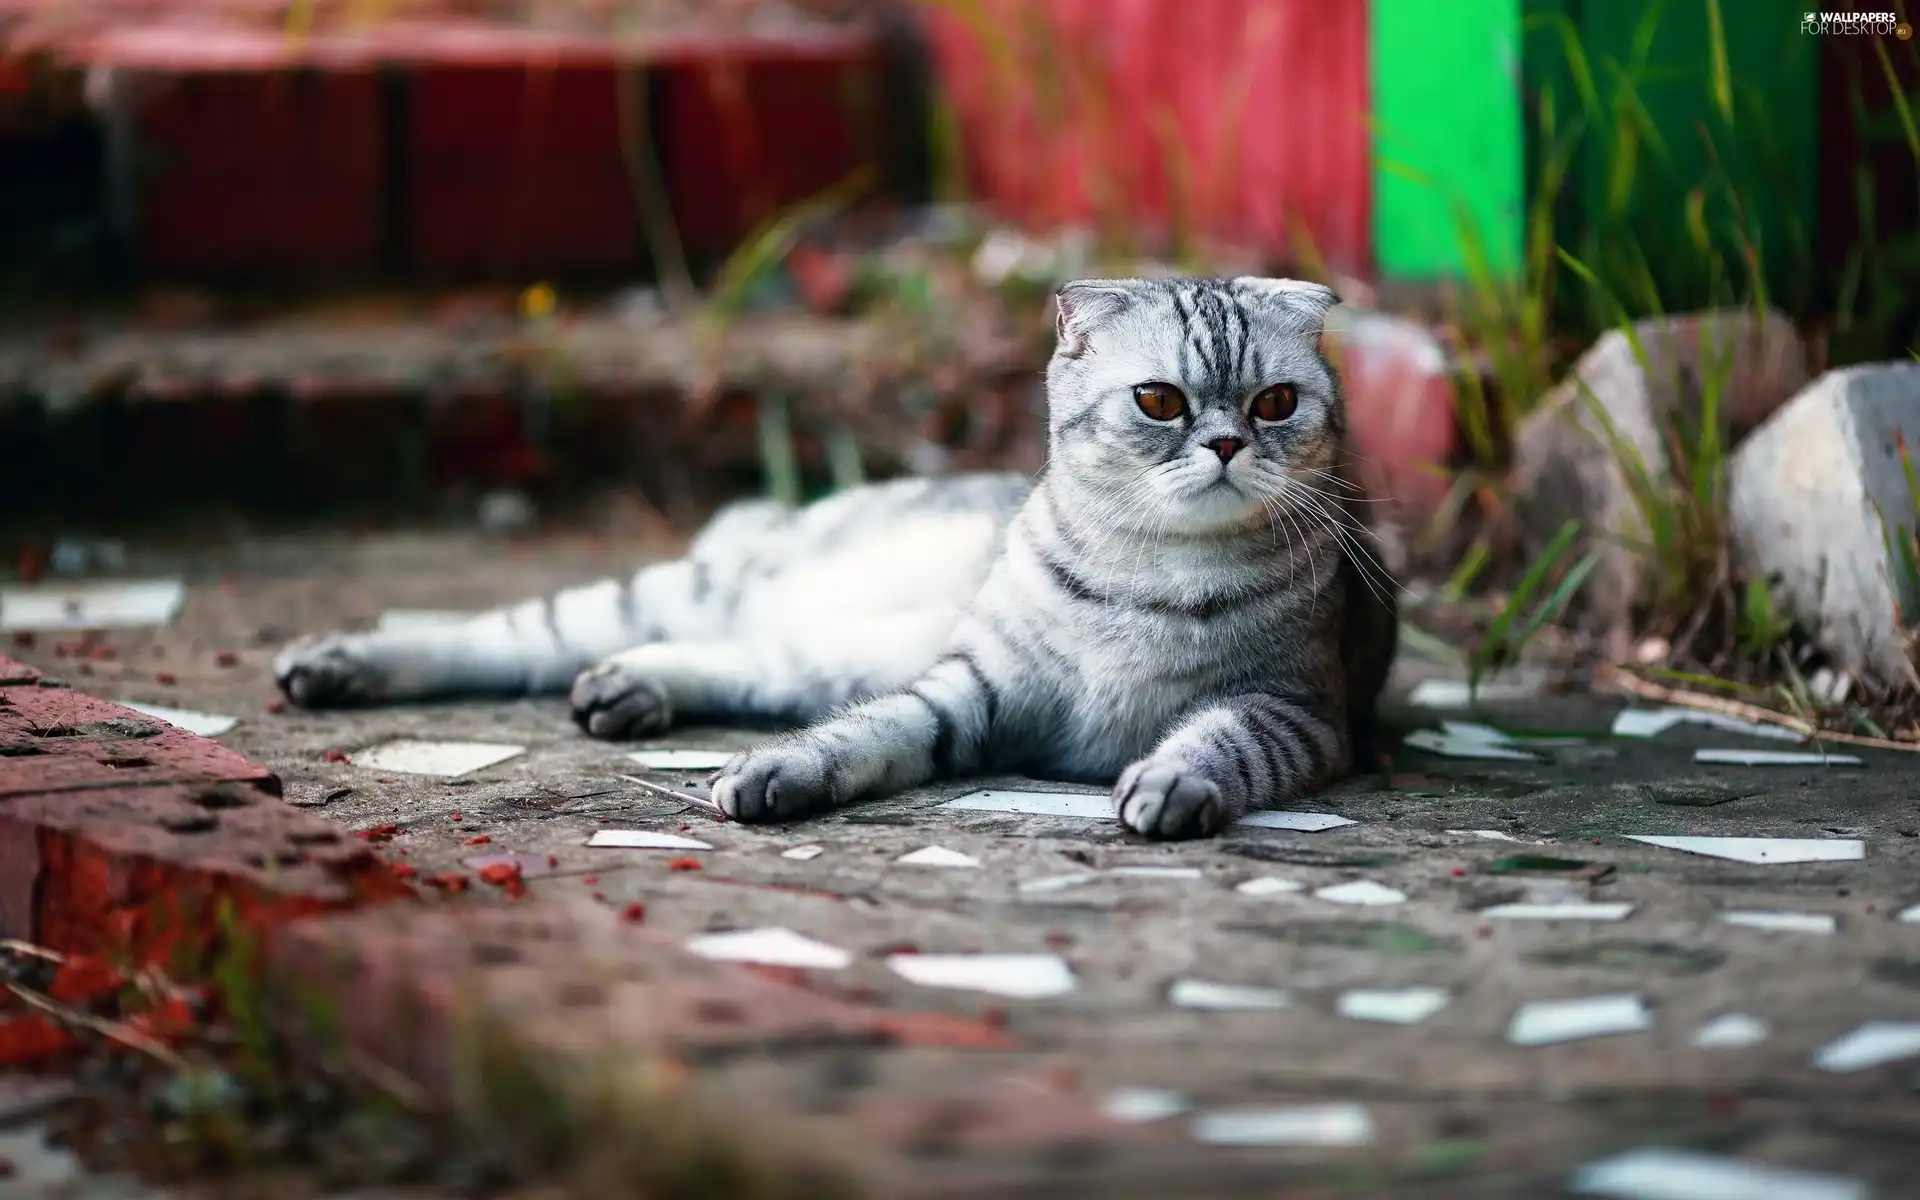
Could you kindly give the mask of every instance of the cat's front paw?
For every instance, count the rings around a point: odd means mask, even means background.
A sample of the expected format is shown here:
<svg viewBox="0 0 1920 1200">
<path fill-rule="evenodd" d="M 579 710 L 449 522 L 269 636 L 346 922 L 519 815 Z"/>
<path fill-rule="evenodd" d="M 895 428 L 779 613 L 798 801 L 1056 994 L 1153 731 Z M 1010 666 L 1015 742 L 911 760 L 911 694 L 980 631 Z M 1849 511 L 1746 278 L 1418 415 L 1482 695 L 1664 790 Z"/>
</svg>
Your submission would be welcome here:
<svg viewBox="0 0 1920 1200">
<path fill-rule="evenodd" d="M 292 702 L 306 708 L 335 708 L 375 703 L 384 697 L 386 678 L 366 650 L 362 634 L 327 634 L 308 637 L 289 644 L 276 657 L 273 667 L 276 683 Z"/>
<path fill-rule="evenodd" d="M 666 731 L 672 723 L 672 712 L 664 687 L 655 679 L 616 659 L 596 665 L 577 676 L 569 693 L 573 721 L 590 736 L 610 740 L 628 740 L 657 735 Z"/>
<path fill-rule="evenodd" d="M 739 754 L 712 776 L 712 796 L 729 818 L 747 823 L 789 820 L 830 808 L 834 802 L 835 771 L 826 754 L 800 737 L 771 744 Z"/>
<path fill-rule="evenodd" d="M 1169 840 L 1213 836 L 1226 824 L 1226 807 L 1219 786 L 1192 767 L 1179 761 L 1149 759 L 1134 763 L 1123 772 L 1113 792 L 1116 815 L 1125 827 L 1144 836 Z"/>
</svg>

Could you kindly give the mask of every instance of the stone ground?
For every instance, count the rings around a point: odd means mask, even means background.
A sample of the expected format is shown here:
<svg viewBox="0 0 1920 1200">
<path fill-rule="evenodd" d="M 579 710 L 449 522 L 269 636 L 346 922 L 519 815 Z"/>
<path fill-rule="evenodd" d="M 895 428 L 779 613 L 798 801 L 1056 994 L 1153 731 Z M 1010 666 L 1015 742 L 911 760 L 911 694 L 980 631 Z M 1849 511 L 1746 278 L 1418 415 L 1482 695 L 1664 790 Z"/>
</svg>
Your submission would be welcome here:
<svg viewBox="0 0 1920 1200">
<path fill-rule="evenodd" d="M 1853 1177 L 1885 1197 L 1920 1192 L 1914 1061 L 1839 1074 L 1812 1067 L 1815 1050 L 1868 1020 L 1920 1020 L 1920 926 L 1896 918 L 1920 896 L 1920 757 L 1865 752 L 1863 768 L 1696 766 L 1694 747 L 1761 745 L 1735 735 L 1681 730 L 1647 743 L 1605 736 L 1616 703 L 1578 696 L 1538 700 L 1487 714 L 1511 728 L 1588 735 L 1528 763 L 1447 760 L 1402 747 L 1389 774 L 1353 780 L 1303 806 L 1359 822 L 1316 834 L 1245 828 L 1213 842 L 1167 846 L 1133 840 L 1109 822 L 943 811 L 940 802 L 979 788 L 977 781 L 928 788 L 787 829 L 727 825 L 634 787 L 627 749 L 581 736 L 558 698 L 326 714 L 271 712 L 270 656 L 288 635 L 371 622 L 386 607 L 470 609 L 631 567 L 642 550 L 564 538 L 510 550 L 462 534 L 261 540 L 178 554 L 155 550 L 136 569 L 183 572 L 194 586 L 171 628 L 111 634 L 118 658 L 76 666 L 47 638 L 7 651 L 100 696 L 236 715 L 242 723 L 219 740 L 281 774 L 291 802 L 352 828 L 400 827 L 385 853 L 429 876 L 483 853 L 521 853 L 555 865 L 528 878 L 534 896 L 645 903 L 648 927 L 679 936 L 762 925 L 783 925 L 855 954 L 833 982 L 901 1007 L 988 1016 L 1024 1048 L 976 1054 L 977 1073 L 1044 1071 L 1096 1096 L 1121 1088 L 1173 1089 L 1201 1110 L 1352 1101 L 1366 1106 L 1375 1130 L 1369 1147 L 1211 1149 L 1194 1158 L 1193 1195 L 1271 1193 L 1226 1182 L 1254 1175 L 1321 1194 L 1528 1196 L 1559 1194 L 1574 1166 L 1639 1145 L 1680 1146 Z M 1060 953 L 1078 984 L 1064 997 L 1026 1001 L 915 987 L 887 970 L 885 955 L 903 950 Z M 1505 1039 L 1516 1008 L 1530 1001 L 1637 992 L 1653 1011 L 1652 1030 L 1524 1049 Z M 1626 841 L 1627 833 L 1864 839 L 1865 861 L 1756 867 Z M 352 764 L 354 754 L 399 736 L 524 744 L 526 754 L 454 781 L 378 773 Z M 1445 987 L 1451 1004 L 1415 1027 L 1351 1020 L 1335 1014 L 1345 989 Z M 1198 1012 L 1171 1004 L 1168 987 L 1183 978 L 1284 989 L 1291 1003 L 1274 1011 Z M 1632 916 L 1619 922 L 1490 920 L 1479 909 L 1528 897 L 1631 902 Z M 585 848 L 600 827 L 678 832 L 713 843 L 697 871 L 670 869 L 675 853 Z M 851 1087 L 925 1094 L 953 1084 L 907 1049 L 876 1051 Z M 1767 1039 L 1744 1049 L 1698 1050 L 1689 1040 L 1704 1020 L 1737 1011 L 1766 1021 Z M 821 1086 L 819 1064 L 773 1062 L 734 1068 L 799 1107 Z M 1832 935 L 1762 931 L 1721 922 L 1725 910 L 1820 912 L 1838 918 Z M 1108 874 L 1064 891 L 1022 893 L 1022 880 L 1134 866 L 1197 868 L 1198 880 Z M 1314 898 L 1314 888 L 1361 878 L 1400 890 L 1404 903 L 1360 907 Z M 900 854 L 934 844 L 976 857 L 978 870 L 894 865 Z M 690 728 L 659 745 L 731 749 L 755 734 Z M 1579 869 L 1513 870 L 1517 853 L 1581 860 Z M 1270 875 L 1305 888 L 1256 898 L 1234 887 Z M 806 842 L 825 850 L 806 862 L 779 853 Z M 1406 728 L 1438 719 L 1400 704 Z M 1527 845 L 1447 831 L 1498 830 Z M 474 888 L 468 903 L 498 903 L 494 889 Z"/>
</svg>

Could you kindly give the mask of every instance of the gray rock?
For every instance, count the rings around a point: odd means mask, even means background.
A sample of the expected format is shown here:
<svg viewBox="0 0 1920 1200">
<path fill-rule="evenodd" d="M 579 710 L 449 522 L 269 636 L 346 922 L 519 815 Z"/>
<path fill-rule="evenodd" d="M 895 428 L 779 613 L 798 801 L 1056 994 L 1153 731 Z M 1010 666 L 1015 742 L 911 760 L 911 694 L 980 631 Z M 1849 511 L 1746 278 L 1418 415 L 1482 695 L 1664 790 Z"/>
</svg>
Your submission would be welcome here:
<svg viewBox="0 0 1920 1200">
<path fill-rule="evenodd" d="M 1829 372 L 1794 398 L 1739 448 L 1730 465 L 1730 513 L 1738 562 L 1771 582 L 1778 605 L 1800 622 L 1841 666 L 1880 686 L 1915 684 L 1915 643 L 1900 615 L 1920 613 L 1920 594 L 1906 568 L 1889 554 L 1895 539 L 1914 536 L 1915 506 L 1898 452 L 1898 435 L 1920 452 L 1920 364 L 1888 362 Z"/>
<path fill-rule="evenodd" d="M 1631 547 L 1645 542 L 1645 521 L 1619 460 L 1592 411 L 1595 400 L 1622 439 L 1637 450 L 1653 482 L 1662 486 L 1674 478 L 1668 450 L 1676 419 L 1684 424 L 1698 418 L 1702 383 L 1716 369 L 1729 370 L 1720 404 L 1733 439 L 1758 425 L 1807 382 L 1805 346 L 1787 317 L 1770 309 L 1759 320 L 1748 310 L 1723 310 L 1642 321 L 1633 327 L 1648 357 L 1644 367 L 1624 331 L 1609 330 L 1576 362 L 1573 372 L 1523 421 L 1515 437 L 1515 473 L 1529 545 L 1536 551 L 1569 517 L 1581 520 L 1588 530 L 1613 535 L 1583 593 L 1581 609 L 1591 629 L 1620 636 L 1641 590 L 1642 562 Z"/>
</svg>

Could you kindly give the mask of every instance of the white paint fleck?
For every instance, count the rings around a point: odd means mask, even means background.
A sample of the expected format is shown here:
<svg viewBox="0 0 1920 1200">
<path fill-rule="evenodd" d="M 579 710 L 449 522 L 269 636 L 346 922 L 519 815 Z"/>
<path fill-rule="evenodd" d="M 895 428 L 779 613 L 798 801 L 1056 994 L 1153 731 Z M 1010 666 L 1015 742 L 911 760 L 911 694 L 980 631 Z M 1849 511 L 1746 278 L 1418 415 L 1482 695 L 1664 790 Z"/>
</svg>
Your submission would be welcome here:
<svg viewBox="0 0 1920 1200">
<path fill-rule="evenodd" d="M 1304 890 L 1306 885 L 1296 881 L 1270 876 L 1264 876 L 1244 881 L 1235 887 L 1235 892 L 1244 896 L 1258 898 L 1284 894 L 1298 893 Z"/>
<path fill-rule="evenodd" d="M 1427 987 L 1411 987 L 1391 990 L 1361 989 L 1344 992 L 1338 999 L 1335 1009 L 1341 1016 L 1357 1020 L 1406 1025 L 1419 1024 L 1445 1008 L 1451 1000 L 1446 989 Z"/>
<path fill-rule="evenodd" d="M 1741 1013 L 1728 1013 L 1711 1019 L 1700 1026 L 1691 1037 L 1690 1044 L 1698 1049 L 1744 1049 L 1763 1042 L 1769 1035 L 1769 1026 L 1762 1019 Z"/>
<path fill-rule="evenodd" d="M 807 861 L 817 857 L 824 852 L 824 847 L 818 844 L 806 844 L 783 850 L 780 857 L 798 861 Z"/>
<path fill-rule="evenodd" d="M 1015 998 L 1044 998 L 1071 993 L 1076 983 L 1065 961 L 1053 954 L 904 954 L 888 957 L 888 967 L 908 981 L 922 986 L 971 990 Z"/>
<path fill-rule="evenodd" d="M 720 750 L 690 749 L 656 749 L 632 752 L 626 755 L 629 760 L 648 770 L 661 772 L 684 771 L 707 771 L 720 769 L 735 756 L 736 752 Z"/>
<path fill-rule="evenodd" d="M 1566 902 L 1562 903 L 1511 903 L 1491 907 L 1481 911 L 1478 915 L 1489 918 L 1552 921 L 1578 920 L 1583 921 L 1622 921 L 1633 912 L 1634 905 L 1626 902 Z"/>
<path fill-rule="evenodd" d="M 1567 1185 L 1573 1194 L 1615 1200 L 1867 1200 L 1866 1186 L 1848 1178 L 1663 1147 L 1642 1147 L 1580 1167 Z"/>
<path fill-rule="evenodd" d="M 1774 932 L 1789 932 L 1831 935 L 1837 930 L 1837 920 L 1832 914 L 1774 911 L 1729 911 L 1721 913 L 1721 919 L 1725 924 Z"/>
<path fill-rule="evenodd" d="M 1821 1048 L 1813 1058 L 1813 1065 L 1821 1070 L 1838 1073 L 1857 1071 L 1920 1055 L 1920 1021 L 1870 1021 Z"/>
<path fill-rule="evenodd" d="M 1176 981 L 1169 990 L 1168 1000 L 1177 1007 L 1208 1011 L 1244 1011 L 1275 1010 L 1289 1007 L 1291 1001 L 1285 992 L 1268 988 L 1184 978 Z"/>
<path fill-rule="evenodd" d="M 1652 1028 L 1652 1017 L 1639 996 L 1630 994 L 1534 1002 L 1523 1005 L 1515 1014 L 1508 1029 L 1508 1041 L 1521 1046 L 1539 1046 L 1595 1037 L 1645 1031 Z"/>
<path fill-rule="evenodd" d="M 237 726 L 239 719 L 231 716 L 206 713 L 132 701 L 119 701 L 122 706 L 165 722 L 195 735 L 211 738 L 220 736 Z"/>
<path fill-rule="evenodd" d="M 1108 1094 L 1102 1100 L 1102 1111 L 1111 1119 L 1125 1123 L 1140 1124 L 1156 1122 L 1180 1115 L 1190 1110 L 1190 1102 L 1180 1093 L 1165 1089 L 1138 1087 L 1116 1089 Z"/>
<path fill-rule="evenodd" d="M 1134 878 L 1179 881 L 1191 881 L 1203 879 L 1203 873 L 1199 868 L 1187 867 L 1123 866 L 1110 869 L 1107 873 L 1111 875 Z"/>
<path fill-rule="evenodd" d="M 705 935 L 689 940 L 686 948 L 696 955 L 713 960 L 810 969 L 839 970 L 849 966 L 853 957 L 848 951 L 807 937 L 782 927 L 768 927 Z"/>
<path fill-rule="evenodd" d="M 1358 823 L 1352 819 L 1334 814 L 1287 811 L 1283 810 L 1262 810 L 1250 813 L 1234 824 L 1238 827 L 1269 828 L 1300 832 L 1317 832 Z"/>
<path fill-rule="evenodd" d="M 446 742 L 403 739 L 355 754 L 351 758 L 352 765 L 376 771 L 452 778 L 461 776 L 499 764 L 524 753 L 526 747 L 515 745 L 451 741 Z"/>
<path fill-rule="evenodd" d="M 1192 1124 L 1193 1139 L 1204 1144 L 1224 1146 L 1278 1146 L 1347 1147 L 1368 1145 L 1375 1131 L 1367 1108 L 1353 1102 L 1276 1108 L 1221 1110 L 1202 1114 Z"/>
<path fill-rule="evenodd" d="M 1800 734 L 1779 726 L 1746 721 L 1736 717 L 1692 708 L 1673 707 L 1669 708 L 1629 708 L 1617 714 L 1611 729 L 1612 735 L 1618 737 L 1651 738 L 1682 724 L 1698 725 L 1753 737 L 1799 743 L 1805 740 Z"/>
<path fill-rule="evenodd" d="M 595 831 L 586 844 L 591 848 L 699 851 L 713 850 L 714 846 L 703 841 L 675 834 L 643 830 L 623 830 L 601 829 Z"/>
<path fill-rule="evenodd" d="M 926 867 L 972 869 L 981 867 L 980 861 L 969 855 L 938 846 L 928 846 L 901 856 L 895 860 L 897 865 L 919 866 Z"/>
<path fill-rule="evenodd" d="M 1696 750 L 1694 758 L 1697 763 L 1708 764 L 1750 766 L 1863 766 L 1863 760 L 1852 755 L 1803 752 L 1713 748 Z"/>
<path fill-rule="evenodd" d="M 1737 837 L 1628 835 L 1629 839 L 1673 850 L 1755 864 L 1786 864 L 1827 861 L 1855 861 L 1865 858 L 1863 841 L 1855 839 L 1804 839 Z"/>
<path fill-rule="evenodd" d="M 0 630 L 45 632 L 160 627 L 172 623 L 185 599 L 185 585 L 178 579 L 66 585 L 25 585 L 0 587 Z"/>
<path fill-rule="evenodd" d="M 1041 895 L 1050 894 L 1091 883 L 1097 878 L 1096 874 L 1088 872 L 1079 872 L 1045 877 L 1021 882 L 1018 888 L 1023 895 Z"/>
<path fill-rule="evenodd" d="M 1399 904 L 1408 899 L 1404 893 L 1370 880 L 1357 880 L 1321 888 L 1313 893 L 1316 898 L 1338 903 L 1367 906 L 1379 906 Z"/>
</svg>

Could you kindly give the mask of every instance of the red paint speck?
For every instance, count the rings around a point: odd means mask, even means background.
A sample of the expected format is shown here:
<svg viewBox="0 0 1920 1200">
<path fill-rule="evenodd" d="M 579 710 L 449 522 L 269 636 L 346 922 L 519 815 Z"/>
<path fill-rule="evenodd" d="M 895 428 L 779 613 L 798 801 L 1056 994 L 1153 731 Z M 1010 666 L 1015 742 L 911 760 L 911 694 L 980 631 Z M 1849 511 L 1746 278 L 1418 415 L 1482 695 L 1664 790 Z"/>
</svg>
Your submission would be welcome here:
<svg viewBox="0 0 1920 1200">
<path fill-rule="evenodd" d="M 35 633 L 28 631 L 18 631 L 13 636 L 14 645 L 23 648 L 31 648 L 35 643 Z"/>
<path fill-rule="evenodd" d="M 156 683 L 167 686 L 172 686 L 178 683 L 177 677 L 173 672 L 161 671 L 154 674 L 154 679 Z"/>
<path fill-rule="evenodd" d="M 491 836 L 483 834 L 467 838 L 463 844 L 470 845 L 483 845 L 491 843 Z"/>
<path fill-rule="evenodd" d="M 1594 838 L 1590 840 L 1590 844 L 1597 845 L 1603 845 L 1603 840 L 1599 838 Z"/>
<path fill-rule="evenodd" d="M 1050 948 L 1056 950 L 1064 949 L 1072 945 L 1073 939 L 1065 933 L 1057 931 L 1049 931 L 1044 938 L 1045 944 Z"/>
<path fill-rule="evenodd" d="M 981 1010 L 980 1017 L 983 1024 L 995 1029 L 1004 1029 L 1010 1021 L 1009 1013 L 1004 1007 L 990 1006 Z"/>
<path fill-rule="evenodd" d="M 322 756 L 324 761 L 332 763 L 347 763 L 351 761 L 346 753 L 337 749 L 327 749 Z"/>
<path fill-rule="evenodd" d="M 356 831 L 354 836 L 361 840 L 376 844 L 390 841 L 399 831 L 399 826 L 395 824 L 384 824 L 364 830 Z"/>
<path fill-rule="evenodd" d="M 1476 929 L 1476 936 L 1483 939 L 1491 937 L 1492 932 L 1491 926 L 1482 925 Z"/>
<path fill-rule="evenodd" d="M 428 877 L 424 880 L 428 885 L 452 893 L 464 892 L 469 885 L 468 878 L 458 873 L 450 872 L 444 874 Z"/>
<path fill-rule="evenodd" d="M 557 868 L 559 861 L 557 855 L 549 855 L 547 861 L 549 869 Z"/>
<path fill-rule="evenodd" d="M 236 667 L 239 663 L 239 657 L 237 653 L 230 651 L 220 651 L 215 656 L 215 661 L 218 666 L 225 668 Z"/>
<path fill-rule="evenodd" d="M 272 699 L 267 702 L 265 706 L 266 711 L 270 713 L 277 714 L 284 712 L 286 708 L 286 702 L 281 699 Z"/>
<path fill-rule="evenodd" d="M 630 923 L 643 923 L 646 916 L 646 909 L 644 904 L 636 901 L 626 905 L 621 914 L 622 919 Z"/>
<path fill-rule="evenodd" d="M 391 864 L 390 871 L 394 877 L 402 880 L 413 878 L 417 873 L 416 868 L 409 864 L 403 863 Z"/>
<path fill-rule="evenodd" d="M 592 899 L 597 902 L 606 903 L 607 899 L 606 895 L 602 892 L 597 891 L 592 894 Z"/>
<path fill-rule="evenodd" d="M 598 878 L 596 874 L 589 874 L 584 876 L 582 882 L 589 886 L 598 884 Z"/>
<path fill-rule="evenodd" d="M 668 865 L 669 870 L 679 872 L 703 870 L 701 865 L 696 859 L 683 857 L 671 861 Z"/>
<path fill-rule="evenodd" d="M 1452 876 L 1457 877 L 1461 877 L 1465 875 L 1465 871 L 1464 868 L 1455 866 L 1451 871 Z"/>
<path fill-rule="evenodd" d="M 456 822 L 464 820 L 463 814 L 457 812 L 449 814 L 449 819 Z"/>
<path fill-rule="evenodd" d="M 677 827 L 679 831 L 687 831 L 692 827 L 688 824 L 681 824 Z"/>
</svg>

